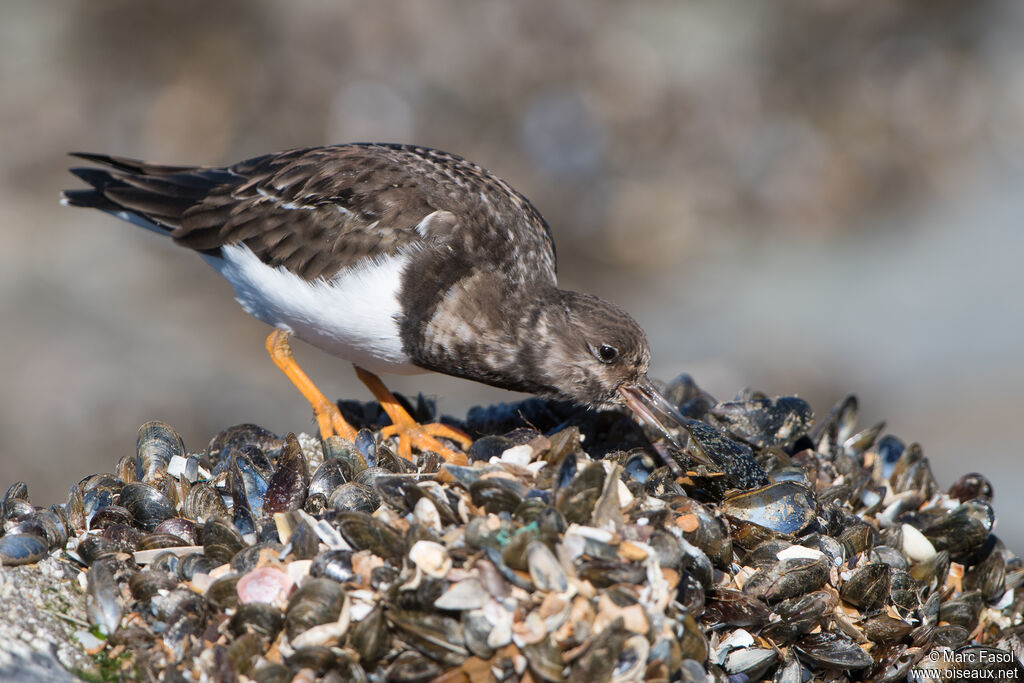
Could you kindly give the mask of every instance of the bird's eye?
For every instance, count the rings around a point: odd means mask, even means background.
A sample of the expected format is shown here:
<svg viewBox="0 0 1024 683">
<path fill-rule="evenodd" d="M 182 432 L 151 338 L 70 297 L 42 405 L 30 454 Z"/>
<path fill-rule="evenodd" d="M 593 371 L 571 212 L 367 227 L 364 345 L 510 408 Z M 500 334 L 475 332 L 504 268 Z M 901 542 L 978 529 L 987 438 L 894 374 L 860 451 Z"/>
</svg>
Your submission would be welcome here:
<svg viewBox="0 0 1024 683">
<path fill-rule="evenodd" d="M 598 349 L 598 358 L 605 363 L 612 363 L 618 356 L 618 351 L 615 347 L 605 344 L 607 345 L 601 345 Z"/>
</svg>

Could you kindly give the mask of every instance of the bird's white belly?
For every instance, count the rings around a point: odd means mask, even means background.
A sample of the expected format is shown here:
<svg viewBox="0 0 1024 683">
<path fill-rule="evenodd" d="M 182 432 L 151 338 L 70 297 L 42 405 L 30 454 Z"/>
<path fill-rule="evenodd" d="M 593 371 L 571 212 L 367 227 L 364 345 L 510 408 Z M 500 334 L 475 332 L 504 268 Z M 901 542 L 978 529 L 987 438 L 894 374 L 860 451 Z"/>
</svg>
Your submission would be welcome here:
<svg viewBox="0 0 1024 683">
<path fill-rule="evenodd" d="M 310 282 L 281 267 L 266 266 L 245 244 L 222 246 L 222 258 L 206 257 L 207 261 L 233 285 L 237 300 L 248 313 L 273 326 L 290 331 L 298 338 L 374 373 L 412 374 L 425 371 L 413 365 L 402 349 L 399 325 L 401 309 L 398 299 L 402 273 L 408 260 L 408 254 L 398 254 L 345 270 L 329 280 L 320 279 Z"/>
</svg>

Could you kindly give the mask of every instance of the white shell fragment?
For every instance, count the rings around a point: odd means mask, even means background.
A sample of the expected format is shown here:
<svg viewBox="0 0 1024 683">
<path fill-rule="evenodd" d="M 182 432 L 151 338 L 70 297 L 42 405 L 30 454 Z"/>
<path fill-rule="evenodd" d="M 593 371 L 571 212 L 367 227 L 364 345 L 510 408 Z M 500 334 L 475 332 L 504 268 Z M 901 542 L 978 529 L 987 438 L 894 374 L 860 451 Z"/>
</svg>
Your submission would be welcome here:
<svg viewBox="0 0 1024 683">
<path fill-rule="evenodd" d="M 477 578 L 468 578 L 451 585 L 435 602 L 434 606 L 440 609 L 455 610 L 470 610 L 482 608 L 488 601 L 490 597 Z"/>
<path fill-rule="evenodd" d="M 452 561 L 443 545 L 432 541 L 420 540 L 411 547 L 408 554 L 409 558 L 423 573 L 435 578 L 443 578 L 452 567 Z"/>
<path fill-rule="evenodd" d="M 521 467 L 525 467 L 531 462 L 533 455 L 533 449 L 527 444 L 520 445 L 511 447 L 502 452 L 500 457 L 500 461 L 509 464 L 515 465 Z"/>
<path fill-rule="evenodd" d="M 429 498 L 423 497 L 418 500 L 415 505 L 413 511 L 413 516 L 419 523 L 428 528 L 438 532 L 442 531 L 443 527 L 440 515 L 435 505 Z"/>
<path fill-rule="evenodd" d="M 932 559 L 937 553 L 933 545 L 919 530 L 912 526 L 904 523 L 901 528 L 902 532 L 902 551 L 911 560 L 917 562 L 923 562 Z"/>
<path fill-rule="evenodd" d="M 807 559 L 816 560 L 826 557 L 820 550 L 799 545 L 792 545 L 776 553 L 776 557 L 781 561 L 792 559 Z"/>
</svg>

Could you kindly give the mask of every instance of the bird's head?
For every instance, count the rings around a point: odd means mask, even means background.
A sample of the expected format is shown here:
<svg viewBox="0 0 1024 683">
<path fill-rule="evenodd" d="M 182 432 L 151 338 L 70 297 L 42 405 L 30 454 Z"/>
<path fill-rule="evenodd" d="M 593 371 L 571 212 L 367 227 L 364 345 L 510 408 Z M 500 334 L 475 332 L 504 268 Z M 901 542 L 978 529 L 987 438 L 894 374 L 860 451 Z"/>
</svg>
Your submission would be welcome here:
<svg viewBox="0 0 1024 683">
<path fill-rule="evenodd" d="M 555 397 L 597 408 L 627 406 L 641 420 L 673 440 L 662 419 L 681 424 L 684 420 L 676 408 L 653 385 L 647 376 L 650 359 L 650 350 L 644 331 L 629 314 L 617 306 L 592 295 L 560 290 L 557 302 L 550 306 L 548 314 L 541 317 L 540 325 L 555 329 L 539 330 L 535 340 L 546 340 L 536 361 L 542 368 Z"/>
</svg>

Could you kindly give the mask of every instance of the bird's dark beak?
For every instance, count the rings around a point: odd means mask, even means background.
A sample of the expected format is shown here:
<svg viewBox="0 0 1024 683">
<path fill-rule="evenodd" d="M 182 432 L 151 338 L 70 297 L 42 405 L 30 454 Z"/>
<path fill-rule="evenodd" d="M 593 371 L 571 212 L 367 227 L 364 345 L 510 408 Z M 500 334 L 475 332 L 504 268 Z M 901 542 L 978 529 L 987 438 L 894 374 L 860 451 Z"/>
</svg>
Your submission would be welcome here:
<svg viewBox="0 0 1024 683">
<path fill-rule="evenodd" d="M 675 424 L 684 428 L 689 420 L 679 412 L 677 408 L 655 388 L 647 377 L 643 378 L 634 384 L 619 386 L 618 391 L 624 402 L 640 420 L 659 432 L 672 444 L 682 451 L 683 445 L 679 439 L 666 425 Z M 713 466 L 713 462 L 709 460 L 703 464 Z M 698 454 L 697 459 L 704 461 Z"/>
</svg>

